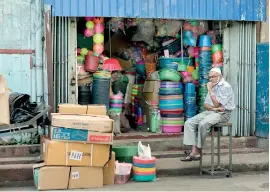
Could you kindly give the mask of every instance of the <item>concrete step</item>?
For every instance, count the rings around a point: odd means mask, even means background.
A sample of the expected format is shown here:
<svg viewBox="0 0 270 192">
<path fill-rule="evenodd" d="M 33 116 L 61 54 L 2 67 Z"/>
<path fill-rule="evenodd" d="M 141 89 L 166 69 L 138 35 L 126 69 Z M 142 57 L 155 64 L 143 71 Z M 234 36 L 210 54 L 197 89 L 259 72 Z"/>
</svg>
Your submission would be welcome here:
<svg viewBox="0 0 270 192">
<path fill-rule="evenodd" d="M 159 159 L 160 158 L 171 158 L 180 157 L 184 157 L 184 154 L 185 150 L 178 150 L 174 151 L 158 151 L 152 152 L 152 156 L 153 156 Z M 238 149 L 233 149 L 232 151 L 234 155 L 241 154 L 261 153 L 268 152 L 268 150 L 260 148 L 236 148 Z M 229 154 L 229 149 L 223 149 L 220 151 L 222 156 L 225 155 Z M 211 153 L 211 151 L 209 150 L 203 150 L 203 154 L 206 155 L 210 155 Z M 217 155 L 217 149 L 214 150 L 215 154 Z"/>
<path fill-rule="evenodd" d="M 140 140 L 145 145 L 149 144 L 153 152 L 160 151 L 169 151 L 186 150 L 190 148 L 190 147 L 184 145 L 183 142 L 183 135 L 178 136 L 180 137 L 163 138 L 159 138 L 143 139 L 144 138 L 138 139 L 137 139 L 115 140 L 113 145 L 116 146 L 126 146 L 124 145 L 133 146 L 137 145 Z M 256 147 L 257 145 L 258 139 L 259 138 L 251 136 L 253 137 L 234 137 L 233 140 L 232 144 L 233 148 L 247 148 Z M 222 149 L 227 149 L 229 145 L 229 137 L 225 136 L 224 135 L 221 139 L 220 145 Z M 207 137 L 203 148 L 207 150 L 210 149 L 211 143 L 211 137 Z M 216 137 L 215 139 L 215 147 L 217 146 Z"/>
<path fill-rule="evenodd" d="M 153 137 L 143 136 L 139 138 L 135 139 L 121 138 L 124 140 L 118 139 L 114 140 L 114 146 L 129 145 L 136 146 L 140 140 L 145 144 L 150 144 L 152 152 L 159 151 L 174 151 L 185 150 L 189 149 L 188 147 L 183 145 L 183 135 L 178 135 L 173 134 L 171 135 L 162 135 L 162 137 L 159 135 L 153 135 L 159 138 Z M 12 157 L 10 158 L 17 157 L 35 157 L 40 155 L 40 144 L 34 145 L 18 145 L 4 146 L 0 146 L 0 157 L 7 158 Z M 233 148 L 249 148 L 258 146 L 258 137 L 240 137 L 238 138 L 233 138 Z M 226 149 L 228 148 L 228 142 L 229 138 L 225 136 L 221 138 L 221 148 Z M 204 147 L 206 149 L 210 149 L 211 143 L 210 137 L 207 137 Z M 268 140 L 264 140 L 264 144 L 268 142 Z M 215 144 L 216 146 L 216 141 Z"/>
<path fill-rule="evenodd" d="M 153 152 L 153 156 L 154 155 L 158 157 L 156 165 L 158 177 L 166 176 L 191 175 L 199 173 L 199 162 L 180 162 L 182 152 L 184 151 L 175 151 L 173 152 L 161 152 Z M 249 149 L 233 149 L 233 172 L 259 171 L 268 171 L 269 159 L 269 152 L 263 149 L 247 148 Z M 0 187 L 14 181 L 20 181 L 18 182 L 27 181 L 30 183 L 33 178 L 33 172 L 32 167 L 34 163 L 40 161 L 40 157 L 36 157 L 36 159 L 32 158 L 23 158 L 15 160 L 12 160 L 13 164 L 4 164 L 0 165 Z M 228 161 L 228 149 L 221 149 L 221 164 L 225 166 Z M 210 166 L 210 151 L 204 151 L 204 157 L 203 161 L 205 166 Z M 1 162 L 6 162 L 7 158 L 2 158 Z M 178 156 L 174 156 L 177 152 Z M 30 162 L 27 164 L 23 163 Z"/>
<path fill-rule="evenodd" d="M 4 158 L 0 158 L 0 165 L 16 164 L 32 164 L 42 162 L 42 160 L 40 156 L 36 156 L 32 157 L 16 157 L 10 158 L 12 157 Z"/>
<path fill-rule="evenodd" d="M 199 173 L 199 161 L 186 162 L 182 162 L 180 159 L 182 158 L 174 157 L 176 158 L 163 158 L 157 159 L 156 167 L 157 169 L 157 175 L 161 177 L 168 176 L 191 175 L 198 175 Z M 233 172 L 239 172 L 262 171 L 269 171 L 269 153 L 268 151 L 266 152 L 254 153 L 234 154 L 233 157 Z M 228 168 L 227 164 L 228 166 L 229 155 L 227 154 L 221 156 L 221 166 L 227 168 Z M 203 157 L 203 167 L 206 168 L 210 167 L 210 155 L 206 154 Z"/>
<path fill-rule="evenodd" d="M 15 157 L 34 157 L 40 155 L 40 145 L 38 144 L 34 144 L 36 145 L 16 145 L 0 146 L 0 157 L 4 158 Z"/>
</svg>

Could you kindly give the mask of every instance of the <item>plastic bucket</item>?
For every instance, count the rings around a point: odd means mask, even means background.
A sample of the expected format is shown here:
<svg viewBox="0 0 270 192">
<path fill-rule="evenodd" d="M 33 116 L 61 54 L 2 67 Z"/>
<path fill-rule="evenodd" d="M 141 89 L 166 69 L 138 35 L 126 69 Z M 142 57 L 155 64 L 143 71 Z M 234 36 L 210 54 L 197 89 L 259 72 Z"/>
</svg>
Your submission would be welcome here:
<svg viewBox="0 0 270 192">
<path fill-rule="evenodd" d="M 85 61 L 85 71 L 92 72 L 93 72 L 97 71 L 99 64 L 99 58 L 95 56 L 89 55 L 87 55 Z"/>
<path fill-rule="evenodd" d="M 211 37 L 208 35 L 201 35 L 199 39 L 199 47 L 211 47 Z"/>
</svg>

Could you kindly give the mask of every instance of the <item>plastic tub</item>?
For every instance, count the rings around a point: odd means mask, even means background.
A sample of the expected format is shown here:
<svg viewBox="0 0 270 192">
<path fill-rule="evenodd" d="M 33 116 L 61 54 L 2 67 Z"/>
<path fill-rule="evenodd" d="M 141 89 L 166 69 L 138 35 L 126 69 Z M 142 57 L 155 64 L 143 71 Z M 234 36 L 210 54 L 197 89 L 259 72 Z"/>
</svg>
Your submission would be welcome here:
<svg viewBox="0 0 270 192">
<path fill-rule="evenodd" d="M 145 173 L 154 172 L 156 171 L 156 168 L 155 167 L 149 168 L 142 168 L 134 166 L 132 167 L 133 171 L 136 171 L 138 173 L 143 173 L 141 174 Z"/>
<path fill-rule="evenodd" d="M 127 183 L 128 179 L 129 181 L 130 175 L 130 174 L 126 175 L 115 175 L 115 181 L 114 179 L 115 183 L 116 184 L 123 184 Z"/>
<path fill-rule="evenodd" d="M 181 133 L 183 128 L 183 125 L 177 125 L 179 126 L 173 125 L 162 125 L 162 132 L 165 133 Z"/>
<path fill-rule="evenodd" d="M 139 175 L 133 174 L 133 175 L 132 177 L 134 181 L 143 182 L 150 182 L 155 180 L 156 178 L 156 174 L 150 175 Z"/>
<path fill-rule="evenodd" d="M 212 53 L 216 53 L 217 52 L 222 51 L 222 45 L 220 44 L 214 44 L 216 45 L 212 45 L 211 49 Z"/>
<path fill-rule="evenodd" d="M 144 164 L 155 164 L 156 162 L 156 158 L 154 157 L 151 158 L 153 159 L 142 159 L 137 156 L 133 156 L 133 163 Z"/>
<path fill-rule="evenodd" d="M 157 165 L 155 163 L 153 164 L 140 164 L 133 162 L 133 166 L 141 168 L 153 168 Z"/>
<path fill-rule="evenodd" d="M 181 80 L 181 78 L 180 74 L 178 74 L 175 70 L 169 69 L 163 69 L 159 71 L 160 79 L 162 81 L 175 81 L 177 82 Z"/>
</svg>

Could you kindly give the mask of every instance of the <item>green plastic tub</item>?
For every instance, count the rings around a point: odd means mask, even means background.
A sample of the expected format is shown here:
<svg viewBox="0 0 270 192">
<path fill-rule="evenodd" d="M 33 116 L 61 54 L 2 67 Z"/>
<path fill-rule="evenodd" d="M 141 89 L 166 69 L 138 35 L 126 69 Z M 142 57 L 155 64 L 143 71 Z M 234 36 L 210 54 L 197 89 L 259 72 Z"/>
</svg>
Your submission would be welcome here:
<svg viewBox="0 0 270 192">
<path fill-rule="evenodd" d="M 137 145 L 135 146 L 116 146 L 112 148 L 112 152 L 113 151 L 115 152 L 116 160 L 118 160 L 120 162 L 132 163 L 133 156 L 137 156 L 138 154 L 138 147 Z"/>
</svg>

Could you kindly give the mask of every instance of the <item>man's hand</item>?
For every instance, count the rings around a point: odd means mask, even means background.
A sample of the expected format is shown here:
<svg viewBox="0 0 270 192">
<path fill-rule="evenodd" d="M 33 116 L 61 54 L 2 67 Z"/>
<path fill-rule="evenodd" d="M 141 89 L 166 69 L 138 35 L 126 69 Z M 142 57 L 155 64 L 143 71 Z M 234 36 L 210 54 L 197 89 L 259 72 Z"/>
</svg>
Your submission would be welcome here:
<svg viewBox="0 0 270 192">
<path fill-rule="evenodd" d="M 217 112 L 224 112 L 226 110 L 222 107 L 217 107 L 219 108 L 214 108 L 214 111 Z"/>
<path fill-rule="evenodd" d="M 207 88 L 209 92 L 211 92 L 213 87 L 214 87 L 214 84 L 212 82 L 208 82 L 207 84 Z"/>
</svg>

